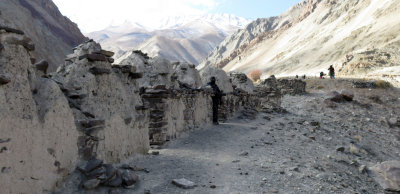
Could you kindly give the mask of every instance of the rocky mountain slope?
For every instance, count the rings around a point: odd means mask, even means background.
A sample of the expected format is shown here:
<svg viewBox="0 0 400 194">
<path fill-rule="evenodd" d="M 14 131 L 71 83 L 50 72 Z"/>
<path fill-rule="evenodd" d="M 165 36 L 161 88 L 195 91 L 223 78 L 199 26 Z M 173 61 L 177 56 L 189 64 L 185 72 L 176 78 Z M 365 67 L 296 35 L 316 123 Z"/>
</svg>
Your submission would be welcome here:
<svg viewBox="0 0 400 194">
<path fill-rule="evenodd" d="M 76 24 L 72 22 L 61 14 L 55 4 L 50 0 L 2 0 L 0 3 L 1 14 L 0 12 L 0 25 L 20 29 L 25 32 L 27 36 L 31 38 L 36 47 L 33 53 L 37 61 L 44 59 L 48 61 L 50 66 L 49 71 L 55 71 L 58 66 L 64 63 L 65 55 L 69 53 L 71 48 L 76 46 L 86 40 L 86 38 L 80 31 Z"/>
<path fill-rule="evenodd" d="M 395 0 L 358 0 L 354 1 L 336 0 L 306 0 L 294 6 L 280 16 L 264 19 L 259 19 L 251 23 L 244 29 L 237 32 L 224 40 L 208 57 L 200 66 L 215 65 L 220 67 L 227 71 L 237 70 L 247 73 L 255 69 L 260 69 L 267 75 L 274 74 L 280 76 L 294 75 L 299 74 L 316 75 L 323 70 L 326 74 L 329 65 L 335 65 L 340 75 L 347 75 L 351 76 L 368 75 L 387 76 L 398 80 L 400 64 L 398 63 L 400 40 L 398 33 L 400 26 L 399 14 L 400 2 Z"/>
<path fill-rule="evenodd" d="M 227 36 L 236 30 L 243 27 L 250 22 L 250 20 L 227 14 L 210 14 L 203 16 L 191 16 L 167 18 L 161 20 L 155 29 L 140 24 L 127 21 L 119 26 L 113 26 L 101 31 L 89 33 L 88 36 L 101 43 L 104 48 L 115 52 L 117 58 L 127 51 L 132 50 L 141 50 L 153 57 L 158 56 L 162 56 L 172 61 L 184 61 L 198 65 L 207 55 L 214 48 Z"/>
</svg>

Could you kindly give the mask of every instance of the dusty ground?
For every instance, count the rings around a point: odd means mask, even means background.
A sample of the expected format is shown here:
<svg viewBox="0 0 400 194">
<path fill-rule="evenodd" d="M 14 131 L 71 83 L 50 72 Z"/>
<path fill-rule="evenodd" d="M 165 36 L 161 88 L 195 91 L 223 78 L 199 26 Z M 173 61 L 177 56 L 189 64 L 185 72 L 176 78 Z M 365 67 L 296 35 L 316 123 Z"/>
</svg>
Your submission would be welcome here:
<svg viewBox="0 0 400 194">
<path fill-rule="evenodd" d="M 132 189 L 118 189 L 102 188 L 96 191 L 84 191 L 72 185 L 64 192 L 79 193 L 225 193 L 384 193 L 381 187 L 369 177 L 368 172 L 361 170 L 363 164 L 369 167 L 379 162 L 391 160 L 400 160 L 400 128 L 389 128 L 386 119 L 400 114 L 400 91 L 396 89 L 352 89 L 350 82 L 343 80 L 308 80 L 308 94 L 301 96 L 284 96 L 282 106 L 289 113 L 260 113 L 255 120 L 240 119 L 235 118 L 218 126 L 206 126 L 202 129 L 188 132 L 176 140 L 169 142 L 160 149 L 154 151 L 159 151 L 159 155 L 150 155 L 137 157 L 126 163 L 149 169 L 149 173 L 138 171 L 140 182 Z M 355 92 L 355 101 L 344 103 L 333 103 L 337 106 L 333 108 L 324 103 L 328 93 L 335 89 L 340 92 L 344 88 Z M 192 189 L 183 189 L 171 184 L 171 179 L 185 178 L 194 182 L 199 186 Z M 67 184 L 73 185 L 71 181 Z"/>
</svg>

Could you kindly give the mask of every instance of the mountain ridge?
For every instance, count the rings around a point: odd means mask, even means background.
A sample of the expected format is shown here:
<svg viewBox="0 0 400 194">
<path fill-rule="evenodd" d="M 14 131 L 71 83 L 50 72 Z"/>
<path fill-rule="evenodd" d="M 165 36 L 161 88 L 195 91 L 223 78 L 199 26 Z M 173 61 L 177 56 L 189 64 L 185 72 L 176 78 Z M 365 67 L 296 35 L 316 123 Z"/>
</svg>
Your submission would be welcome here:
<svg viewBox="0 0 400 194">
<path fill-rule="evenodd" d="M 141 50 L 153 57 L 159 55 L 163 56 L 170 60 L 177 61 L 185 61 L 196 65 L 200 63 L 210 51 L 224 39 L 228 35 L 242 27 L 250 21 L 230 14 L 209 14 L 198 16 L 186 16 L 170 18 L 166 18 L 159 25 L 158 29 L 155 30 L 140 24 L 135 25 L 143 27 L 130 30 L 117 31 L 111 32 L 115 27 L 96 32 L 90 33 L 88 35 L 102 44 L 103 48 L 114 51 L 117 58 L 121 56 L 126 52 L 132 50 Z M 173 45 L 161 45 L 163 49 L 159 52 L 155 52 L 155 49 L 150 46 L 160 45 L 166 41 L 157 42 L 158 39 L 151 37 L 162 37 L 169 39 L 169 41 Z M 124 25 L 117 27 L 123 29 L 123 26 L 133 24 L 127 20 Z M 192 44 L 201 46 L 193 47 Z"/>
<path fill-rule="evenodd" d="M 338 75 L 347 76 L 367 76 L 375 72 L 381 72 L 380 78 L 387 74 L 399 77 L 399 73 L 382 71 L 383 68 L 400 66 L 395 60 L 385 59 L 384 64 L 377 63 L 378 56 L 367 51 L 380 50 L 376 53 L 384 52 L 396 59 L 399 54 L 400 37 L 397 33 L 399 29 L 399 15 L 400 3 L 392 0 L 379 1 L 375 0 L 359 0 L 355 1 L 333 0 L 306 0 L 294 6 L 280 16 L 266 19 L 259 19 L 250 24 L 244 29 L 225 39 L 208 57 L 198 68 L 202 68 L 208 65 L 214 65 L 222 68 L 227 71 L 240 71 L 248 73 L 256 69 L 262 70 L 265 77 L 273 74 L 279 76 L 309 75 L 316 76 L 322 71 L 327 72 L 328 65 L 333 65 L 337 70 Z M 364 55 L 351 61 L 344 60 L 346 55 Z M 362 70 L 349 70 L 349 68 L 361 68 Z M 373 57 L 370 61 L 364 59 Z M 349 74 L 344 72 L 354 72 Z M 260 28 L 263 32 L 259 33 Z"/>
</svg>

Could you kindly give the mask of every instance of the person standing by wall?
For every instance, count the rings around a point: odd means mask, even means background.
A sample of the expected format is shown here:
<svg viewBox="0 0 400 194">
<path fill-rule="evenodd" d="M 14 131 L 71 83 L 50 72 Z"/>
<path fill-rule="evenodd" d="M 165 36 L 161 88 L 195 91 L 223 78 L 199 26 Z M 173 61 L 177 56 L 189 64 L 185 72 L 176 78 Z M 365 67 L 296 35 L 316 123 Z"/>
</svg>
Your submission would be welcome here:
<svg viewBox="0 0 400 194">
<path fill-rule="evenodd" d="M 335 79 L 335 71 L 332 65 L 331 65 L 328 70 L 329 70 L 329 75 L 331 79 Z"/>
<path fill-rule="evenodd" d="M 220 103 L 221 105 L 222 92 L 219 88 L 216 83 L 216 79 L 215 77 L 211 77 L 210 81 L 208 84 L 213 90 L 212 98 L 212 102 L 213 120 L 213 124 L 218 125 L 218 110 Z"/>
</svg>

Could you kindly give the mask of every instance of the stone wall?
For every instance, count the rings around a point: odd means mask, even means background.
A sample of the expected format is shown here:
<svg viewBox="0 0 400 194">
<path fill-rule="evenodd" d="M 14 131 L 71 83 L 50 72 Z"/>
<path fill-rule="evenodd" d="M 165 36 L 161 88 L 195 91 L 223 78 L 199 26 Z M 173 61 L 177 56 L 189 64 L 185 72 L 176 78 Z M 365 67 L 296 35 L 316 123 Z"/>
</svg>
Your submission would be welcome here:
<svg viewBox="0 0 400 194">
<path fill-rule="evenodd" d="M 278 87 L 281 91 L 282 95 L 287 95 L 285 94 L 294 95 L 298 95 L 305 94 L 306 92 L 306 82 L 303 81 L 299 79 L 278 79 L 277 81 Z"/>
<path fill-rule="evenodd" d="M 0 187 L 4 193 L 40 193 L 52 191 L 74 170 L 78 162 L 98 158 L 107 163 L 118 163 L 135 155 L 147 153 L 151 144 L 162 144 L 169 140 L 179 137 L 182 132 L 195 129 L 212 121 L 212 90 L 203 83 L 216 73 L 218 77 L 222 72 L 215 70 L 200 75 L 193 65 L 185 63 L 173 63 L 161 58 L 150 58 L 139 51 L 132 52 L 132 55 L 118 65 L 111 65 L 113 53 L 102 50 L 99 44 L 89 41 L 75 48 L 73 54 L 67 56 L 66 62 L 54 73 L 48 75 L 45 61 L 32 65 L 29 52 L 34 46 L 27 37 L 17 33 L 2 31 L 0 37 L 0 154 L 4 159 L 0 160 Z M 233 87 L 229 77 L 225 74 L 221 80 L 226 80 L 223 86 L 226 95 L 220 108 L 220 120 L 227 120 L 242 110 L 252 114 L 260 110 L 272 109 L 280 106 L 280 93 L 277 87 L 258 86 L 254 92 L 245 92 L 253 87 L 243 76 L 235 73 L 234 78 L 239 78 L 239 83 Z"/>
</svg>

